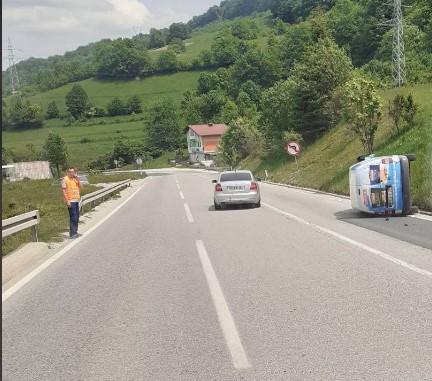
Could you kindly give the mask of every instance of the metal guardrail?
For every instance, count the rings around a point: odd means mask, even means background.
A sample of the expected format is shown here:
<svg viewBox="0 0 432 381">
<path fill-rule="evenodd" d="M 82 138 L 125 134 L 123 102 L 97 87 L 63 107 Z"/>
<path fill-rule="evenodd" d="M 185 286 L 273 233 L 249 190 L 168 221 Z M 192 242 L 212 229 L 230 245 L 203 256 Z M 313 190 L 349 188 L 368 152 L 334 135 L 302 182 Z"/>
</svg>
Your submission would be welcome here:
<svg viewBox="0 0 432 381">
<path fill-rule="evenodd" d="M 128 179 L 114 185 L 85 195 L 81 198 L 80 203 L 80 211 L 82 211 L 84 206 L 90 204 L 92 208 L 99 199 L 103 200 L 108 196 L 130 185 L 131 179 Z"/>
<path fill-rule="evenodd" d="M 24 213 L 4 220 L 2 220 L 2 239 L 8 236 L 28 228 L 32 228 L 32 241 L 37 242 L 38 240 L 36 226 L 40 221 L 39 210 L 35 210 L 33 211 Z"/>
</svg>

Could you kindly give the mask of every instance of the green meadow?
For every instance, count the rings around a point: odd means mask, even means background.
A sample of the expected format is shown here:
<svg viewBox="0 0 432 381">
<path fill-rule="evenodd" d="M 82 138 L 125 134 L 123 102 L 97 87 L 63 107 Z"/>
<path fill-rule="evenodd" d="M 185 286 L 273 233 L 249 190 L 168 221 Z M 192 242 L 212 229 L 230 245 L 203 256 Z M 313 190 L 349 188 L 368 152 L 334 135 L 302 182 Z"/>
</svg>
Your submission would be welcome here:
<svg viewBox="0 0 432 381">
<path fill-rule="evenodd" d="M 148 105 L 162 98 L 170 97 L 179 103 L 183 93 L 189 89 L 195 89 L 201 71 L 192 71 L 190 72 L 181 72 L 172 74 L 158 75 L 137 80 L 127 80 L 105 81 L 94 79 L 90 79 L 78 82 L 84 89 L 88 95 L 90 102 L 98 107 L 105 108 L 108 103 L 117 97 L 125 101 L 130 97 L 136 95 L 139 97 L 143 105 Z M 75 83 L 71 83 L 55 89 L 33 95 L 29 99 L 33 102 L 41 105 L 44 111 L 47 109 L 47 105 L 55 100 L 61 113 L 66 112 L 65 101 L 65 97 Z"/>
</svg>

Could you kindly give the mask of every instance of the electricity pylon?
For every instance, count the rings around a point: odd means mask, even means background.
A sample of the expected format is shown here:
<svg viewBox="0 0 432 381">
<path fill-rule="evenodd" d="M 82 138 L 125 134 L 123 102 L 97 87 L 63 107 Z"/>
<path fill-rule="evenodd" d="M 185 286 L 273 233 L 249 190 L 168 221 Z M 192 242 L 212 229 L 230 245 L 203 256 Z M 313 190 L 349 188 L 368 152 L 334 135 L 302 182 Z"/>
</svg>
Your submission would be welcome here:
<svg viewBox="0 0 432 381">
<path fill-rule="evenodd" d="M 12 45 L 10 38 L 8 38 L 8 57 L 9 69 L 10 81 L 12 90 L 12 94 L 15 94 L 19 92 L 20 84 L 18 73 L 16 66 L 14 51 L 15 50 Z"/>
<path fill-rule="evenodd" d="M 401 0 L 394 0 L 393 19 L 392 21 L 394 26 L 393 33 L 392 60 L 393 64 L 393 80 L 395 87 L 400 87 L 406 84 L 406 69 L 404 47 L 404 33 L 403 22 L 402 7 Z"/>
</svg>

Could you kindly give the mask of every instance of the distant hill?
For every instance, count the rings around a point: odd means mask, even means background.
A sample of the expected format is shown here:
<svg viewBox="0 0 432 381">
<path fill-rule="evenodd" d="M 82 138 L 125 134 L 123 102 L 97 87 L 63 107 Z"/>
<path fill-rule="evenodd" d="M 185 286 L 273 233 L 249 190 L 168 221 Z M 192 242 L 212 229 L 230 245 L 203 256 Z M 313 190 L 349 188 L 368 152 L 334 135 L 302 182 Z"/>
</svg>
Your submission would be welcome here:
<svg viewBox="0 0 432 381">
<path fill-rule="evenodd" d="M 106 39 L 80 47 L 73 51 L 43 59 L 31 58 L 20 62 L 17 66 L 24 93 L 33 93 L 58 87 L 68 83 L 107 74 L 101 68 L 106 55 L 106 50 L 111 47 L 115 50 L 119 50 L 117 45 L 123 43 L 139 59 L 140 69 L 123 73 L 131 78 L 155 75 L 167 70 L 158 63 L 158 57 L 171 46 L 177 54 L 177 64 L 168 68 L 172 71 L 186 71 L 204 67 L 203 63 L 197 61 L 202 50 L 208 49 L 218 30 L 229 25 L 229 21 L 237 18 L 250 16 L 256 20 L 265 35 L 265 26 L 274 26 L 280 29 L 280 21 L 290 25 L 305 21 L 317 8 L 329 14 L 328 20 L 337 43 L 349 52 L 355 66 L 370 65 L 369 70 L 380 75 L 388 75 L 391 59 L 391 29 L 384 24 L 392 18 L 392 7 L 380 0 L 225 0 L 216 6 L 184 23 L 174 23 L 163 29 L 151 29 L 148 34 L 139 34 L 129 39 L 121 39 L 114 41 Z M 409 72 L 421 70 L 428 66 L 432 67 L 432 60 L 420 52 L 426 50 L 432 53 L 432 14 L 430 0 L 404 0 L 404 12 L 406 24 L 405 30 L 406 48 L 408 52 L 413 52 L 417 57 L 408 60 Z M 8 70 L 2 74 L 2 94 L 7 95 L 10 91 L 10 79 Z M 255 15 L 263 12 L 267 15 L 263 18 Z M 431 72 L 428 79 L 432 78 Z"/>
<path fill-rule="evenodd" d="M 187 28 L 189 37 L 181 36 L 186 43 L 187 48 L 185 53 L 179 55 L 180 61 L 187 64 L 204 48 L 208 47 L 207 43 L 211 41 L 210 36 L 220 30 L 220 26 L 212 27 L 202 33 L 200 29 L 212 23 L 231 20 L 240 17 L 248 16 L 254 13 L 269 11 L 274 0 L 225 0 L 218 6 L 211 7 L 205 14 L 193 17 L 188 23 L 174 23 L 167 27 L 159 30 L 152 28 L 148 34 L 139 34 L 129 39 L 137 49 L 148 50 L 152 57 L 157 58 L 161 52 L 160 48 L 166 47 L 170 41 L 171 30 L 180 25 Z M 90 78 L 97 74 L 95 58 L 98 49 L 111 42 L 110 38 L 91 43 L 61 55 L 57 55 L 46 58 L 29 58 L 18 63 L 17 67 L 20 77 L 21 84 L 26 93 L 55 88 L 67 83 Z M 2 72 L 2 94 L 7 96 L 10 92 L 10 69 Z M 199 36 L 193 44 L 189 43 L 195 36 Z"/>
</svg>

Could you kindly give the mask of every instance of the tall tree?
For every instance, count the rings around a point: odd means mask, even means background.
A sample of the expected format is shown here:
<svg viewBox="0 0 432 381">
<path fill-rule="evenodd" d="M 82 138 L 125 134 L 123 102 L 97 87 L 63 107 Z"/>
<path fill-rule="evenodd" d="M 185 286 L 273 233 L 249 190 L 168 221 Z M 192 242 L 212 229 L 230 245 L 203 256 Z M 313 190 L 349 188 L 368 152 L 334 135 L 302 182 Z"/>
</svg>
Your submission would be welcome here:
<svg viewBox="0 0 432 381">
<path fill-rule="evenodd" d="M 80 84 L 75 84 L 72 88 L 66 95 L 66 101 L 65 101 L 67 109 L 72 115 L 76 119 L 81 118 L 84 114 L 88 107 L 88 98 L 87 94 L 83 88 Z"/>
<path fill-rule="evenodd" d="M 251 48 L 244 54 L 239 57 L 235 62 L 232 68 L 233 73 L 233 77 L 239 86 L 248 80 L 250 80 L 263 87 L 268 87 L 279 79 L 280 79 L 282 70 L 281 69 L 280 61 L 259 49 L 255 48 Z"/>
<path fill-rule="evenodd" d="M 381 117 L 381 103 L 374 82 L 370 80 L 365 76 L 358 73 L 354 78 L 347 82 L 344 88 L 344 98 L 343 102 L 344 116 L 345 120 L 349 123 L 349 127 L 359 138 L 364 148 L 369 154 L 373 152 L 375 135 L 378 128 Z"/>
<path fill-rule="evenodd" d="M 152 105 L 149 110 L 149 119 L 147 123 L 148 142 L 150 146 L 165 150 L 172 150 L 183 146 L 185 138 L 181 132 L 179 113 L 175 104 L 172 99 L 164 99 Z"/>
<path fill-rule="evenodd" d="M 51 165 L 55 166 L 57 172 L 57 176 L 60 176 L 60 166 L 65 166 L 67 163 L 68 155 L 65 143 L 63 139 L 57 134 L 50 132 L 47 138 L 43 147 L 43 153 L 45 158 L 49 161 Z"/>
<path fill-rule="evenodd" d="M 159 48 L 165 46 L 167 41 L 166 40 L 166 36 L 163 32 L 163 31 L 153 28 L 151 28 L 150 31 L 149 48 L 152 49 Z"/>
<path fill-rule="evenodd" d="M 301 132 L 307 138 L 314 137 L 321 132 L 329 128 L 334 119 L 330 112 L 329 103 L 332 98 L 332 94 L 335 89 L 342 85 L 349 79 L 352 74 L 352 67 L 350 59 L 347 56 L 345 51 L 340 48 L 330 39 L 322 39 L 307 48 L 301 59 L 295 65 L 290 79 L 295 84 L 292 90 L 291 102 L 290 106 L 291 110 L 291 117 L 287 122 L 289 128 Z"/>
<path fill-rule="evenodd" d="M 234 62 L 238 56 L 239 52 L 240 40 L 232 35 L 232 34 L 228 29 L 219 33 L 214 40 L 211 46 L 212 55 L 217 66 L 228 66 Z"/>
<path fill-rule="evenodd" d="M 151 59 L 147 51 L 137 48 L 131 39 L 118 39 L 109 44 L 103 45 L 98 48 L 96 52 L 96 73 L 99 78 L 110 78 L 119 79 L 136 77 L 148 72 L 152 69 Z"/>
<path fill-rule="evenodd" d="M 171 41 L 176 38 L 183 40 L 189 37 L 191 31 L 191 27 L 187 24 L 185 24 L 181 22 L 177 23 L 174 23 L 170 25 L 168 33 L 168 41 Z"/>
<path fill-rule="evenodd" d="M 47 119 L 51 119 L 58 118 L 60 114 L 59 115 L 59 110 L 57 105 L 55 101 L 53 101 L 49 103 L 47 107 L 46 117 Z"/>
</svg>

